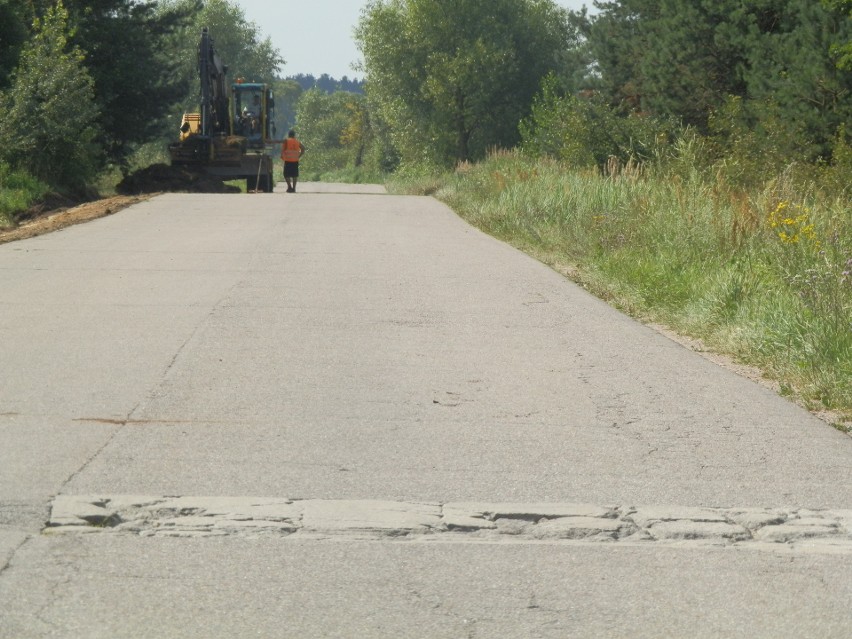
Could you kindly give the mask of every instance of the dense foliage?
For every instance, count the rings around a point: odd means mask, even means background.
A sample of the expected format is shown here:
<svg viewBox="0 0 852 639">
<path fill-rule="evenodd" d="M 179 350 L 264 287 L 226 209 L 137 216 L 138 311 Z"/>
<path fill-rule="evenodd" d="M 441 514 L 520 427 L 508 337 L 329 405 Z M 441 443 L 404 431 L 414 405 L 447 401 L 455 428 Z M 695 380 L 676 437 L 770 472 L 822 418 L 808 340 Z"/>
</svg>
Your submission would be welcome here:
<svg viewBox="0 0 852 639">
<path fill-rule="evenodd" d="M 59 3 L 56 8 L 49 9 L 42 19 L 35 19 L 33 37 L 22 46 L 18 71 L 12 74 L 12 87 L 0 96 L 0 110 L 4 115 L 0 127 L 0 159 L 20 169 L 24 169 L 37 178 L 72 189 L 92 178 L 96 172 L 98 154 L 96 121 L 100 114 L 94 98 L 94 82 L 83 63 L 84 56 L 79 48 L 68 43 L 68 12 Z"/>
<path fill-rule="evenodd" d="M 27 41 L 35 36 L 35 21 L 56 8 L 67 12 L 68 43 L 82 54 L 82 63 L 93 82 L 93 99 L 99 114 L 98 121 L 99 155 L 92 160 L 101 165 L 107 161 L 122 162 L 137 144 L 150 139 L 162 130 L 171 105 L 188 91 L 186 80 L 175 73 L 177 64 L 168 44 L 173 33 L 188 19 L 189 11 L 198 9 L 195 4 L 180 11 L 158 11 L 158 3 L 129 0 L 100 0 L 96 2 L 32 0 L 4 0 L 0 14 L 5 18 L 3 30 L 12 32 L 13 38 L 0 40 L 0 87 L 9 82 L 13 68 L 20 67 L 23 73 L 32 74 L 37 71 L 21 65 L 20 54 Z M 79 108 L 87 111 L 88 105 L 80 104 Z"/>
<path fill-rule="evenodd" d="M 314 87 L 303 94 L 297 105 L 297 117 L 299 136 L 310 151 L 305 157 L 302 163 L 308 179 L 329 179 L 359 182 L 366 181 L 379 181 L 396 167 L 398 159 L 389 145 L 386 133 L 381 124 L 371 112 L 367 100 L 363 94 L 345 91 L 326 92 Z"/>
<path fill-rule="evenodd" d="M 319 89 L 327 93 L 332 93 L 338 91 L 343 91 L 355 93 L 364 93 L 364 82 L 355 78 L 351 79 L 345 75 L 339 80 L 326 74 L 321 74 L 318 78 L 311 74 L 304 74 L 300 73 L 289 77 L 285 79 L 295 81 L 305 91 L 315 88 Z"/>
<path fill-rule="evenodd" d="M 146 143 L 156 142 L 161 146 L 175 134 L 182 110 L 196 107 L 198 87 L 196 49 L 202 25 L 209 27 L 233 77 L 270 82 L 283 60 L 268 38 L 261 37 L 259 26 L 247 21 L 237 3 L 221 0 L 0 0 L 0 99 L 5 117 L 0 122 L 0 162 L 29 171 L 59 190 L 82 192 L 91 184 L 96 173 L 110 166 L 126 166 Z"/>
<path fill-rule="evenodd" d="M 673 117 L 703 133 L 712 133 L 713 115 L 725 110 L 732 99 L 738 100 L 738 121 L 750 130 L 772 129 L 782 152 L 791 160 L 811 162 L 830 158 L 832 143 L 841 124 L 852 122 L 852 75 L 838 68 L 838 42 L 852 38 L 852 19 L 811 0 L 623 0 L 598 3 L 600 14 L 582 23 L 592 58 L 596 61 L 595 73 L 588 78 L 587 86 L 625 114 L 631 111 L 658 117 Z"/>
<path fill-rule="evenodd" d="M 832 54 L 836 56 L 838 61 L 838 67 L 848 70 L 852 70 L 852 39 L 847 32 L 846 37 L 839 37 L 832 45 Z M 852 0 L 822 0 L 823 5 L 830 10 L 841 16 L 846 16 L 852 20 Z"/>
<path fill-rule="evenodd" d="M 566 48 L 569 38 L 566 13 L 549 0 L 378 0 L 367 5 L 356 33 L 364 58 L 367 90 L 372 108 L 388 124 L 394 145 L 406 162 L 427 162 L 439 165 L 483 157 L 488 147 L 512 145 L 518 141 L 517 123 L 525 115 L 543 77 L 557 68 L 558 53 Z"/>
<path fill-rule="evenodd" d="M 227 0 L 160 0 L 159 12 L 163 14 L 176 13 L 186 14 L 190 17 L 175 34 L 170 44 L 170 50 L 177 63 L 176 73 L 191 90 L 184 104 L 185 108 L 196 108 L 198 80 L 197 63 L 197 48 L 202 28 L 207 26 L 213 39 L 217 53 L 228 69 L 228 76 L 232 79 L 241 78 L 248 82 L 271 83 L 284 60 L 280 53 L 272 44 L 270 37 L 262 34 L 260 26 L 246 19 L 244 11 L 237 3 Z"/>
</svg>

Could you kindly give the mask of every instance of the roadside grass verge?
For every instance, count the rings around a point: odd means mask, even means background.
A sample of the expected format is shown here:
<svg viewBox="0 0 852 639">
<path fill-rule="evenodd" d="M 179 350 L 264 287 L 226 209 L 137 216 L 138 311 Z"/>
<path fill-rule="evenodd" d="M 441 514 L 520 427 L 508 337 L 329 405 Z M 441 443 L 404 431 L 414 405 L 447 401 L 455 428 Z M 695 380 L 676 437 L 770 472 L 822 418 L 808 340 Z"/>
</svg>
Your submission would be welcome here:
<svg viewBox="0 0 852 639">
<path fill-rule="evenodd" d="M 555 267 L 625 312 L 645 321 L 663 324 L 683 335 L 699 338 L 710 348 L 758 368 L 812 411 L 827 410 L 840 415 L 837 427 L 844 430 L 852 420 L 852 204 L 846 200 L 822 201 L 798 190 L 783 175 L 760 190 L 744 194 L 688 169 L 674 175 L 634 166 L 610 166 L 605 175 L 596 170 L 571 170 L 545 159 L 531 159 L 514 152 L 501 152 L 476 165 L 462 164 L 452 175 L 412 175 L 390 183 L 391 191 L 436 195 L 472 224 Z"/>
<path fill-rule="evenodd" d="M 305 169 L 300 167 L 300 181 L 324 182 L 329 183 L 362 184 L 384 184 L 388 178 L 388 176 L 377 171 L 369 170 L 359 167 L 351 167 L 328 170 Z"/>
<path fill-rule="evenodd" d="M 13 170 L 6 164 L 0 163 L 0 229 L 16 227 L 16 216 L 25 211 L 48 194 L 50 187 L 23 171 Z"/>
</svg>

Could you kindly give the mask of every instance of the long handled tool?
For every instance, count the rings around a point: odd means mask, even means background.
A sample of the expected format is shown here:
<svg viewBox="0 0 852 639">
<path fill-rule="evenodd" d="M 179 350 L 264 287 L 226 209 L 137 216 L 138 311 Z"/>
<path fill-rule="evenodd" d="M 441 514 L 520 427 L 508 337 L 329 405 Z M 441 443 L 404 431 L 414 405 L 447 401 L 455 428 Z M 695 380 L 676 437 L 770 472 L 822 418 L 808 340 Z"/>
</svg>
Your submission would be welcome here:
<svg viewBox="0 0 852 639">
<path fill-rule="evenodd" d="M 256 177 L 255 188 L 254 190 L 247 191 L 250 193 L 260 193 L 263 191 L 260 189 L 259 178 L 260 174 L 262 165 L 263 163 L 259 161 L 258 164 L 258 172 Z"/>
</svg>

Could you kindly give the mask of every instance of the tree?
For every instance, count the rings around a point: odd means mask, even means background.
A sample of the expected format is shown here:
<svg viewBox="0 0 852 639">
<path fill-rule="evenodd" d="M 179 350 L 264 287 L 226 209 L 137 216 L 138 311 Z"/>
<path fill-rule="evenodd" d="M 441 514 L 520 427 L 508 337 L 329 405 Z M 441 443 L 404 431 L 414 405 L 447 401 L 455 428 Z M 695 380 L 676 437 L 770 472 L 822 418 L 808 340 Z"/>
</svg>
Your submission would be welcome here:
<svg viewBox="0 0 852 639">
<path fill-rule="evenodd" d="M 746 41 L 748 26 L 741 15 L 744 4 L 739 0 L 623 0 L 615 2 L 598 3 L 602 13 L 590 22 L 589 37 L 600 75 L 596 85 L 611 103 L 628 111 L 650 112 L 656 115 L 678 117 L 686 124 L 705 130 L 709 113 L 723 103 L 727 95 L 743 95 L 745 90 L 742 74 L 746 59 Z"/>
<path fill-rule="evenodd" d="M 297 82 L 305 91 L 315 88 L 319 88 L 329 93 L 337 91 L 345 91 L 355 93 L 363 93 L 363 82 L 356 78 L 350 79 L 345 75 L 339 80 L 324 74 L 317 78 L 311 74 L 304 74 L 300 73 L 286 78 Z"/>
<path fill-rule="evenodd" d="M 832 52 L 837 58 L 837 64 L 839 68 L 847 70 L 852 70 L 852 39 L 847 33 L 846 37 L 837 42 L 833 43 Z M 822 0 L 825 7 L 836 13 L 846 17 L 848 22 L 852 22 L 852 0 Z"/>
<path fill-rule="evenodd" d="M 84 65 L 84 53 L 77 47 L 69 44 L 68 13 L 61 1 L 34 22 L 32 38 L 23 47 L 11 89 L 0 97 L 0 110 L 5 115 L 0 122 L 0 158 L 13 166 L 24 169 L 47 183 L 80 193 L 98 169 L 101 149 L 96 142 L 99 132 L 95 125 L 99 115 L 95 99 L 94 82 Z"/>
<path fill-rule="evenodd" d="M 276 130 L 282 133 L 293 127 L 296 120 L 296 111 L 298 102 L 304 92 L 299 83 L 292 79 L 276 79 L 273 84 L 275 98 Z"/>
<path fill-rule="evenodd" d="M 852 109 L 849 99 L 852 78 L 839 72 L 830 51 L 833 39 L 849 39 L 852 24 L 845 15 L 832 14 L 813 0 L 622 0 L 598 3 L 601 13 L 589 21 L 588 38 L 597 62 L 598 76 L 593 84 L 613 105 L 621 106 L 624 112 L 638 111 L 665 118 L 673 117 L 708 133 L 715 113 L 736 129 L 771 130 L 778 158 L 789 154 L 789 161 L 814 159 L 826 155 L 840 123 L 849 122 Z"/>
<path fill-rule="evenodd" d="M 96 99 L 101 112 L 100 135 L 104 150 L 104 160 L 120 163 L 140 144 L 150 140 L 163 132 L 172 107 L 188 91 L 185 78 L 176 73 L 176 56 L 170 37 L 198 7 L 197 2 L 190 2 L 182 9 L 160 10 L 156 0 L 64 0 L 71 36 L 69 42 L 84 54 L 86 67 L 93 80 Z M 0 87 L 3 81 L 2 68 L 4 58 L 15 59 L 18 50 L 12 41 L 6 42 L 7 33 L 18 34 L 21 24 L 30 25 L 54 7 L 56 0 L 0 0 L 0 16 L 13 18 L 8 22 L 4 19 L 0 28 Z"/>
<path fill-rule="evenodd" d="M 299 135 L 310 151 L 310 156 L 305 159 L 312 170 L 321 172 L 344 168 L 351 163 L 351 154 L 347 147 L 345 133 L 350 124 L 353 104 L 363 97 L 343 92 L 328 93 L 319 88 L 314 88 L 304 92 L 297 105 L 297 120 L 299 128 Z"/>
<path fill-rule="evenodd" d="M 647 23 L 647 40 L 650 44 L 641 60 L 643 84 L 643 108 L 655 114 L 678 117 L 686 124 L 706 129 L 708 115 L 722 104 L 727 95 L 743 95 L 745 91 L 743 73 L 747 58 L 747 45 L 743 36 L 747 33 L 741 22 L 742 16 L 738 14 L 743 3 L 739 0 L 660 0 L 656 17 Z"/>
<path fill-rule="evenodd" d="M 567 13 L 549 0 L 375 0 L 366 6 L 356 31 L 356 39 L 363 54 L 367 92 L 379 115 L 389 125 L 393 141 L 406 161 L 446 163 L 483 157 L 488 147 L 513 145 L 518 141 L 517 123 L 525 116 L 542 78 L 557 67 L 557 57 L 568 41 Z"/>
<path fill-rule="evenodd" d="M 69 24 L 75 28 L 72 42 L 84 52 L 86 65 L 94 80 L 96 99 L 101 111 L 100 134 L 107 158 L 113 162 L 122 163 L 137 146 L 160 136 L 170 123 L 168 119 L 172 107 L 186 92 L 185 80 L 175 73 L 177 66 L 170 38 L 192 14 L 189 10 L 160 11 L 155 0 L 98 0 L 94 1 L 64 0 L 69 12 Z M 39 4 L 53 4 L 44 0 Z"/>
<path fill-rule="evenodd" d="M 597 74 L 597 64 L 592 52 L 588 38 L 591 22 L 587 9 L 583 7 L 580 11 L 568 11 L 569 39 L 565 44 L 565 48 L 557 54 L 557 77 L 559 85 L 563 91 L 570 93 L 577 93 L 589 89 L 591 78 Z"/>
<path fill-rule="evenodd" d="M 541 93 L 536 97 L 529 117 L 522 122 L 520 127 L 524 151 L 535 155 L 554 157 L 571 166 L 604 168 L 614 158 L 623 164 L 633 161 L 647 161 L 660 156 L 666 146 L 679 137 L 682 129 L 671 121 L 660 120 L 644 115 L 632 114 L 626 117 L 596 95 L 578 96 L 561 92 L 556 76 L 548 76 L 543 84 Z"/>
<path fill-rule="evenodd" d="M 820 4 L 807 0 L 777 0 L 773 25 L 753 40 L 749 53 L 749 64 L 744 76 L 747 82 L 749 103 L 746 108 L 756 122 L 771 118 L 782 124 L 787 131 L 788 147 L 792 159 L 812 160 L 829 157 L 839 126 L 852 124 L 852 75 L 837 68 L 837 58 L 829 52 L 835 37 L 852 37 L 852 21 L 828 11 Z"/>
<path fill-rule="evenodd" d="M 29 36 L 29 26 L 32 22 L 32 16 L 24 9 L 22 0 L 0 0 L 0 90 L 8 85 L 10 76 L 17 64 L 21 48 Z"/>
<path fill-rule="evenodd" d="M 641 63 L 650 45 L 647 24 L 657 16 L 657 2 L 648 0 L 624 0 L 595 3 L 600 13 L 585 23 L 586 35 L 591 55 L 595 62 L 595 72 L 589 87 L 602 94 L 604 98 L 614 106 L 624 107 L 627 111 L 641 109 L 644 96 L 643 73 Z"/>
<path fill-rule="evenodd" d="M 284 62 L 279 50 L 274 47 L 269 37 L 263 38 L 260 27 L 255 23 L 246 19 L 244 10 L 235 2 L 224 0 L 163 0 L 161 10 L 191 12 L 192 18 L 180 31 L 175 39 L 173 55 L 177 57 L 178 72 L 189 88 L 184 97 L 183 104 L 184 108 L 197 108 L 198 71 L 197 64 L 197 50 L 202 28 L 207 27 L 214 41 L 216 52 L 227 67 L 229 77 L 233 80 L 241 78 L 249 82 L 272 83 L 278 69 Z"/>
<path fill-rule="evenodd" d="M 367 97 L 359 93 L 340 91 L 328 93 L 317 87 L 306 91 L 299 100 L 297 117 L 299 136 L 310 150 L 310 154 L 305 158 L 306 168 L 318 174 L 346 169 L 357 169 L 350 174 L 360 178 L 374 179 L 397 168 L 398 158 L 388 144 L 386 135 L 381 122 L 370 109 Z"/>
</svg>

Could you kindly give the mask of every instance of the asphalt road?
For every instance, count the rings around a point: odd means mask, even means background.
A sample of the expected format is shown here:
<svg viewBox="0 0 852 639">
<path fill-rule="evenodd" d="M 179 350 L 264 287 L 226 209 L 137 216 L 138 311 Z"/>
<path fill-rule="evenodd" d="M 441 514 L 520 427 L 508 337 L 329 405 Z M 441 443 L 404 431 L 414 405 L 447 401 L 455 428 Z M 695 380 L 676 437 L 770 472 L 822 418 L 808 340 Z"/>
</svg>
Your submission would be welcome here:
<svg viewBox="0 0 852 639">
<path fill-rule="evenodd" d="M 543 265 L 469 227 L 433 198 L 388 196 L 374 187 L 303 184 L 298 194 L 164 195 L 101 220 L 0 247 L 0 637 L 686 637 L 852 637 L 852 440 L 769 390 L 721 368 L 606 306 Z"/>
</svg>

